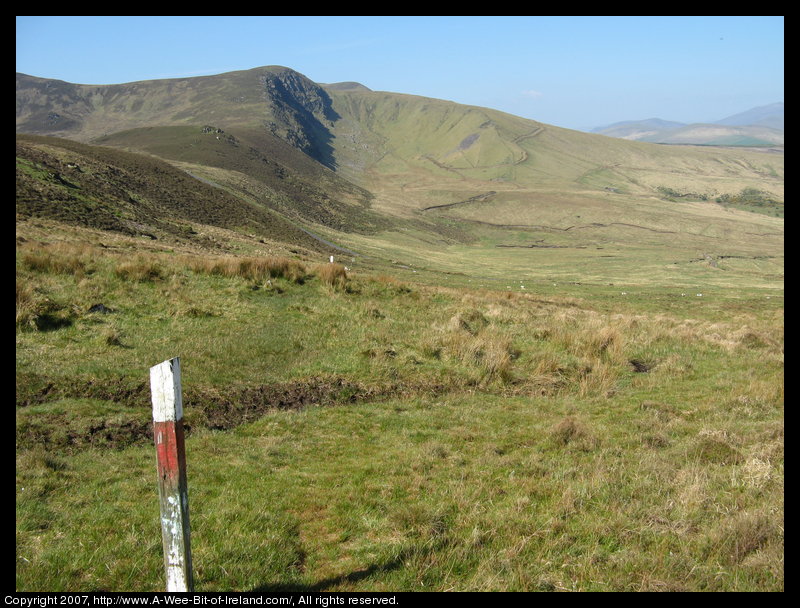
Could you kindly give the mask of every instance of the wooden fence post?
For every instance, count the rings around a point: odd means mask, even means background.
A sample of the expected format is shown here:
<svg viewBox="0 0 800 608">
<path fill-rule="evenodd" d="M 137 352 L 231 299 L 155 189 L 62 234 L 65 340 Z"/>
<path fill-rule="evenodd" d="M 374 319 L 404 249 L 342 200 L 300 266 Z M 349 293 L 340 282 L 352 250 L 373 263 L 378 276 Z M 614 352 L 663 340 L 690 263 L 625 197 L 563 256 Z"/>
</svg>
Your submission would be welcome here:
<svg viewBox="0 0 800 608">
<path fill-rule="evenodd" d="M 150 375 L 153 411 L 154 438 L 156 447 L 162 534 L 167 591 L 193 591 L 193 577 L 191 555 L 185 449 L 184 442 L 182 394 L 180 367 L 180 359 L 176 357 L 150 368 Z"/>
</svg>

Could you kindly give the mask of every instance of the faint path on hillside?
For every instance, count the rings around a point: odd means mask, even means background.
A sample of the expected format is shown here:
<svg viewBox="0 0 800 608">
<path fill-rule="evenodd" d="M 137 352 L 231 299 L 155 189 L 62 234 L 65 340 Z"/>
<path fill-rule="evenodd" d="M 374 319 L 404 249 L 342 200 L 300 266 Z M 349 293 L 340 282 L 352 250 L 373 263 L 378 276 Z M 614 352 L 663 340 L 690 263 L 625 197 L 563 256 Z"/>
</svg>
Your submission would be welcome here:
<svg viewBox="0 0 800 608">
<path fill-rule="evenodd" d="M 326 240 L 319 236 L 300 226 L 292 224 L 297 228 L 316 240 L 323 244 L 333 249 L 355 257 L 366 257 L 353 251 L 337 245 L 331 242 Z"/>
<path fill-rule="evenodd" d="M 438 161 L 429 155 L 424 155 L 423 158 L 429 161 L 438 167 L 442 169 L 456 174 L 462 179 L 468 179 L 463 175 L 457 169 L 448 166 Z"/>
<path fill-rule="evenodd" d="M 513 141 L 518 146 L 522 140 L 536 137 L 546 130 L 540 126 L 535 129 L 529 133 L 520 136 Z M 514 163 L 514 165 L 519 165 L 528 160 L 529 155 L 526 149 L 522 148 L 523 153 L 521 158 Z"/>
<path fill-rule="evenodd" d="M 544 132 L 545 128 L 540 126 L 528 133 L 520 136 L 515 139 L 514 143 L 518 144 L 523 140 L 535 137 Z"/>
<path fill-rule="evenodd" d="M 460 221 L 493 227 L 493 228 L 508 229 L 547 230 L 565 232 L 575 230 L 594 228 L 605 228 L 613 226 L 620 226 L 639 229 L 657 233 L 668 234 L 678 234 L 678 231 L 662 230 L 640 225 L 620 222 L 600 223 L 593 223 L 581 225 L 573 225 L 562 228 L 554 226 L 522 224 L 500 224 L 479 220 L 463 218 L 459 217 Z M 708 236 L 707 238 L 722 238 L 718 237 Z"/>
<path fill-rule="evenodd" d="M 465 200 L 456 202 L 436 205 L 429 206 L 421 209 L 423 212 L 431 210 L 452 207 L 467 204 L 486 201 L 496 194 L 496 191 L 490 191 L 485 193 L 473 196 Z"/>
</svg>

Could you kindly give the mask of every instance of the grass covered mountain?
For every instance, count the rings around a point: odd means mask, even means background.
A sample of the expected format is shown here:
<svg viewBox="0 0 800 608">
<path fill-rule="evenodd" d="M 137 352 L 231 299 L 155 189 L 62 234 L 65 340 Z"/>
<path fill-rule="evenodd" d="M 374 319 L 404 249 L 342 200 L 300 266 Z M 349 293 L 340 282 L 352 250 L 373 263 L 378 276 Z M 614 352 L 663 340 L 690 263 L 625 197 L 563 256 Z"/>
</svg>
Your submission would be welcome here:
<svg viewBox="0 0 800 608">
<path fill-rule="evenodd" d="M 784 587 L 784 501 L 783 154 L 648 144 L 571 131 L 486 109 L 372 90 L 352 82 L 321 86 L 286 68 L 261 68 L 212 77 L 103 86 L 76 85 L 18 75 L 16 158 L 16 591 L 155 591 L 163 589 L 164 571 L 155 472 L 148 368 L 180 355 L 196 591 L 782 591 Z"/>
<path fill-rule="evenodd" d="M 117 85 L 81 85 L 17 74 L 17 131 L 58 137 L 155 157 L 246 202 L 250 207 L 265 209 L 348 250 L 414 267 L 500 278 L 509 273 L 566 280 L 649 281 L 653 279 L 698 281 L 705 272 L 695 272 L 693 259 L 752 259 L 766 275 L 774 276 L 782 260 L 783 155 L 779 152 L 660 145 L 615 139 L 564 129 L 489 109 L 403 94 L 373 91 L 357 83 L 317 84 L 291 69 L 274 66 L 204 77 L 140 82 Z M 736 271 L 708 278 L 727 281 L 745 279 Z"/>
</svg>

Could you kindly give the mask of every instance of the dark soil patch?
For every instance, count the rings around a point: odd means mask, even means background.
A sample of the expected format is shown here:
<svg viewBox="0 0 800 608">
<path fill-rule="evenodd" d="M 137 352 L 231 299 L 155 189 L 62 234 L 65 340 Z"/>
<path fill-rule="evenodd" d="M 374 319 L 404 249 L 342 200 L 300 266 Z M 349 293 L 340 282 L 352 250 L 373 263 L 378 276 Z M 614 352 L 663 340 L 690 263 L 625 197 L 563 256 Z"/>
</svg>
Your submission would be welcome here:
<svg viewBox="0 0 800 608">
<path fill-rule="evenodd" d="M 66 398 L 87 398 L 111 401 L 134 407 L 150 407 L 150 392 L 148 384 L 125 378 L 83 379 L 73 378 L 56 380 L 30 373 L 18 373 L 16 377 L 16 406 L 21 407 L 45 403 Z"/>
<path fill-rule="evenodd" d="M 638 359 L 630 359 L 629 363 L 635 372 L 640 373 L 646 373 L 650 371 L 656 364 L 655 362 L 642 360 Z"/>
<path fill-rule="evenodd" d="M 71 419 L 63 414 L 38 417 L 34 420 L 26 420 L 17 426 L 16 443 L 18 449 L 26 449 L 39 446 L 49 450 L 72 451 L 95 447 L 121 449 L 148 441 L 152 441 L 152 421 L 139 419 L 109 420 L 100 419 L 78 420 Z"/>
<path fill-rule="evenodd" d="M 89 313 L 109 314 L 115 312 L 110 308 L 101 303 L 99 303 L 91 306 L 88 310 Z"/>
<path fill-rule="evenodd" d="M 18 450 L 38 446 L 69 451 L 92 447 L 118 449 L 152 442 L 151 396 L 149 384 L 124 378 L 108 379 L 50 379 L 32 374 L 19 374 L 17 378 L 17 408 L 69 398 L 87 398 L 109 401 L 132 408 L 129 413 L 116 413 L 107 418 L 76 418 L 64 413 L 17 417 L 16 441 Z M 302 409 L 311 406 L 327 406 L 418 393 L 437 394 L 453 388 L 441 385 L 423 386 L 394 385 L 375 387 L 365 386 L 342 378 L 312 378 L 302 381 L 268 385 L 243 386 L 220 389 L 209 387 L 184 387 L 184 423 L 187 436 L 197 429 L 228 430 L 256 420 L 269 411 Z"/>
</svg>

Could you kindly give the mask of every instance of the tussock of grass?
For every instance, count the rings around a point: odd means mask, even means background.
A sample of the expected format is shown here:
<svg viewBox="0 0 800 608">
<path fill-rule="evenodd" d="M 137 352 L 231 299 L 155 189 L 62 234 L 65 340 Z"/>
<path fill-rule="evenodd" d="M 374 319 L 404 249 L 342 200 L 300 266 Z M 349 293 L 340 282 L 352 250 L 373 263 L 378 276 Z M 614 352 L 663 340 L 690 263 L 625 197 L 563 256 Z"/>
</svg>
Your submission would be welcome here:
<svg viewBox="0 0 800 608">
<path fill-rule="evenodd" d="M 73 323 L 74 317 L 73 313 L 69 308 L 62 305 L 46 295 L 37 291 L 33 286 L 18 276 L 16 280 L 16 324 L 18 328 L 45 331 L 53 330 L 69 326 Z"/>
<path fill-rule="evenodd" d="M 616 384 L 621 375 L 620 366 L 611 364 L 599 359 L 595 359 L 586 367 L 584 373 L 581 374 L 578 384 L 578 394 L 582 397 L 587 397 L 597 395 L 605 397 L 613 396 L 616 389 Z"/>
<path fill-rule="evenodd" d="M 110 327 L 103 330 L 101 337 L 103 342 L 108 346 L 123 346 L 122 337 L 121 333 L 117 329 Z"/>
<path fill-rule="evenodd" d="M 30 283 L 25 282 L 18 276 L 16 279 L 16 322 L 17 326 L 26 327 L 35 327 L 36 318 L 44 311 L 46 307 L 42 299 L 37 296 L 33 287 Z"/>
<path fill-rule="evenodd" d="M 745 511 L 734 515 L 725 520 L 721 526 L 711 534 L 707 550 L 710 555 L 717 556 L 722 562 L 737 564 L 766 545 L 772 540 L 783 538 L 782 530 L 776 523 L 775 518 L 764 512 L 749 512 Z"/>
<path fill-rule="evenodd" d="M 91 246 L 87 245 L 64 243 L 57 243 L 46 245 L 31 243 L 22 248 L 21 262 L 23 266 L 31 271 L 74 275 L 80 277 L 91 270 L 92 266 L 91 262 L 96 252 Z"/>
<path fill-rule="evenodd" d="M 734 464 L 740 464 L 743 460 L 743 456 L 735 447 L 731 446 L 729 442 L 725 437 L 715 433 L 701 433 L 691 451 L 690 456 L 709 463 Z"/>
<path fill-rule="evenodd" d="M 451 331 L 463 330 L 474 336 L 481 330 L 487 326 L 488 322 L 485 316 L 479 310 L 469 310 L 469 311 L 457 313 L 448 322 L 448 329 Z"/>
<path fill-rule="evenodd" d="M 316 267 L 315 274 L 326 287 L 336 290 L 343 290 L 347 286 L 348 276 L 344 266 L 337 263 L 329 263 Z"/>
<path fill-rule="evenodd" d="M 143 255 L 137 255 L 134 259 L 129 261 L 123 260 L 118 263 L 115 269 L 115 274 L 123 280 L 141 282 L 149 282 L 161 279 L 165 277 L 166 273 L 165 269 L 159 261 L 151 256 Z"/>
<path fill-rule="evenodd" d="M 598 444 L 598 439 L 589 429 L 586 423 L 573 415 L 568 415 L 556 424 L 551 431 L 551 437 L 557 446 L 571 446 L 583 451 L 587 451 L 595 448 Z"/>
<path fill-rule="evenodd" d="M 255 282 L 261 282 L 271 279 L 284 279 L 296 283 L 301 283 L 308 274 L 305 265 L 295 260 L 279 256 L 257 257 L 235 257 L 231 256 L 219 258 L 188 258 L 185 262 L 193 271 L 230 278 L 236 277 Z"/>
<path fill-rule="evenodd" d="M 489 322 L 480 311 L 473 310 L 458 313 L 449 319 L 443 329 L 434 328 L 433 333 L 422 341 L 421 350 L 425 355 L 437 359 L 444 355 L 464 365 L 477 371 L 481 382 L 491 382 L 496 380 L 504 383 L 513 380 L 512 369 L 513 360 L 519 356 L 519 351 L 514 348 L 512 340 Z"/>
</svg>

